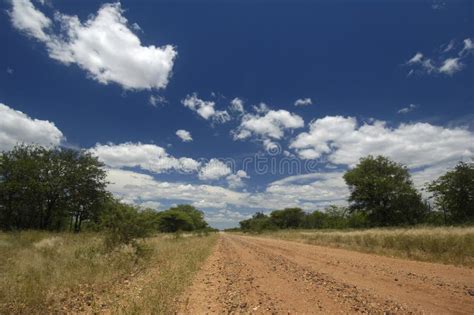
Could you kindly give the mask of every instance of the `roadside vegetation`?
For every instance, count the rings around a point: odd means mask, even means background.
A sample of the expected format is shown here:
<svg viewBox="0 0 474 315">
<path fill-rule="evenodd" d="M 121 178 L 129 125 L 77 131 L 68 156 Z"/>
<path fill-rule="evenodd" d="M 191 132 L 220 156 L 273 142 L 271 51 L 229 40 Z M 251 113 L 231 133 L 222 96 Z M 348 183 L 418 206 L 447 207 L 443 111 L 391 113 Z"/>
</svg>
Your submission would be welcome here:
<svg viewBox="0 0 474 315">
<path fill-rule="evenodd" d="M 164 234 L 138 241 L 143 251 L 139 255 L 131 245 L 125 245 L 112 251 L 107 250 L 102 234 L 94 233 L 55 233 L 35 231 L 25 231 L 14 233 L 0 233 L 0 314 L 39 314 L 63 312 L 73 313 L 80 312 L 89 313 L 107 311 L 114 313 L 170 313 L 175 310 L 176 300 L 192 280 L 193 275 L 210 253 L 217 238 L 216 234 L 201 236 L 190 234 L 186 237 Z"/>
<path fill-rule="evenodd" d="M 193 274 L 210 252 L 217 237 L 204 219 L 203 212 L 190 205 L 179 205 L 160 212 L 123 203 L 115 198 L 107 191 L 106 168 L 97 158 L 84 151 L 60 148 L 48 148 L 32 145 L 21 145 L 0 154 L 0 230 L 0 307 L 0 314 L 19 313 L 93 312 L 105 310 L 114 312 L 135 311 L 166 313 L 171 312 L 177 296 L 189 282 Z M 134 290 L 131 286 L 142 278 L 154 280 L 151 284 L 143 283 Z M 120 300 L 110 298 L 124 295 Z"/>
<path fill-rule="evenodd" d="M 331 205 L 322 210 L 318 210 L 308 213 L 299 208 L 289 208 L 273 211 L 269 214 L 257 213 L 251 218 L 240 222 L 240 228 L 231 230 L 249 233 L 265 233 L 270 236 L 321 245 L 327 245 L 398 256 L 421 260 L 443 262 L 474 267 L 474 169 L 474 163 L 459 162 L 456 167 L 425 186 L 423 194 L 414 187 L 407 168 L 382 156 L 375 157 L 369 156 L 360 160 L 359 164 L 345 173 L 344 177 L 350 192 L 348 207 Z M 310 231 L 300 231 L 306 229 Z"/>
<path fill-rule="evenodd" d="M 474 227 L 417 227 L 413 228 L 384 228 L 360 230 L 283 230 L 263 233 L 262 236 L 323 246 L 342 248 L 364 252 L 423 261 L 466 266 L 472 268 L 474 267 Z"/>
</svg>

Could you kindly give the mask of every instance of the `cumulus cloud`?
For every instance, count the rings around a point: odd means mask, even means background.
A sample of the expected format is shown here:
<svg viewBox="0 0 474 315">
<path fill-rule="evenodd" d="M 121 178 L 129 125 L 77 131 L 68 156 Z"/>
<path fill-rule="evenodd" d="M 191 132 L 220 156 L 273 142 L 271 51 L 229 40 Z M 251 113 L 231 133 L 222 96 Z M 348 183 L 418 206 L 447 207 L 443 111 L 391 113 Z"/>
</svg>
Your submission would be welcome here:
<svg viewBox="0 0 474 315">
<path fill-rule="evenodd" d="M 221 209 L 216 212 L 205 211 L 205 220 L 210 223 L 212 224 L 221 223 L 233 223 L 241 221 L 247 219 L 251 217 L 251 215 L 246 215 L 241 213 L 237 211 L 233 211 L 228 209 Z"/>
<path fill-rule="evenodd" d="M 186 98 L 180 102 L 186 107 L 197 113 L 198 115 L 207 120 L 211 119 L 215 122 L 220 123 L 224 123 L 230 120 L 230 116 L 227 111 L 215 110 L 215 101 L 205 101 L 199 98 L 195 92 L 191 95 L 187 95 Z"/>
<path fill-rule="evenodd" d="M 127 89 L 136 90 L 165 88 L 168 83 L 177 53 L 174 47 L 170 45 L 159 47 L 153 45 L 143 46 L 140 40 L 131 29 L 126 18 L 122 15 L 124 11 L 119 3 L 105 4 L 99 9 L 96 15 L 91 15 L 84 23 L 76 16 L 71 16 L 57 12 L 53 20 L 47 17 L 28 0 L 13 0 L 10 15 L 13 26 L 21 31 L 45 44 L 50 57 L 66 65 L 75 64 L 87 72 L 89 77 L 103 84 L 116 83 Z"/>
<path fill-rule="evenodd" d="M 294 104 L 296 106 L 304 106 L 311 105 L 312 103 L 312 102 L 311 98 L 305 98 L 303 99 L 297 99 Z"/>
<path fill-rule="evenodd" d="M 246 193 L 236 192 L 219 186 L 173 182 L 161 181 L 155 180 L 152 176 L 131 171 L 119 169 L 108 169 L 108 179 L 110 182 L 108 189 L 118 197 L 124 200 L 135 203 L 143 201 L 174 201 L 179 200 L 180 202 L 193 203 L 200 203 L 202 206 L 211 204 L 218 205 L 236 204 L 241 205 L 245 204 Z"/>
<path fill-rule="evenodd" d="M 289 147 L 296 149 L 300 158 L 313 159 L 326 155 L 329 161 L 336 164 L 353 165 L 357 163 L 359 158 L 370 154 L 375 155 L 385 155 L 412 168 L 427 167 L 441 162 L 457 160 L 474 155 L 474 134 L 466 129 L 456 128 L 447 128 L 424 123 L 401 124 L 395 128 L 389 127 L 386 122 L 377 120 L 370 123 L 359 124 L 354 117 L 327 116 L 310 123 L 309 131 L 299 134 Z"/>
<path fill-rule="evenodd" d="M 412 111 L 418 107 L 416 104 L 410 104 L 406 107 L 402 108 L 399 110 L 398 109 L 398 114 L 406 114 Z"/>
<path fill-rule="evenodd" d="M 455 40 L 451 40 L 448 44 L 442 46 L 438 54 L 431 57 L 425 57 L 422 52 L 417 52 L 413 57 L 408 60 L 405 64 L 410 67 L 408 74 L 410 76 L 417 73 L 420 74 L 441 74 L 451 76 L 464 69 L 465 65 L 462 61 L 465 58 L 474 50 L 474 45 L 469 37 L 463 41 L 463 48 L 456 54 L 453 53 L 457 45 Z M 449 52 L 452 56 L 446 56 Z"/>
<path fill-rule="evenodd" d="M 344 203 L 349 195 L 349 191 L 342 176 L 345 172 L 335 171 L 334 172 L 314 173 L 292 176 L 270 183 L 266 190 L 266 194 L 269 194 L 273 196 L 284 195 L 290 199 L 289 203 L 293 202 L 300 205 L 304 203 L 313 205 L 311 207 L 322 206 L 332 204 Z M 314 208 L 310 210 L 315 210 Z"/>
<path fill-rule="evenodd" d="M 168 154 L 165 149 L 153 144 L 147 144 L 127 142 L 120 144 L 99 144 L 88 150 L 93 154 L 97 156 L 103 162 L 107 165 L 115 168 L 132 167 L 136 167 L 156 173 L 160 173 L 171 170 L 186 172 L 192 172 L 197 171 L 200 165 L 199 162 L 187 157 L 176 158 Z"/>
<path fill-rule="evenodd" d="M 229 187 L 233 189 L 240 188 L 244 186 L 244 184 L 243 179 L 248 178 L 250 178 L 244 170 L 240 170 L 235 173 L 236 174 L 231 174 L 226 177 L 227 182 Z"/>
<path fill-rule="evenodd" d="M 19 30 L 30 36 L 42 41 L 47 41 L 51 38 L 45 32 L 51 27 L 52 21 L 41 12 L 36 9 L 32 3 L 28 0 L 12 0 L 12 8 L 9 13 L 13 26 Z"/>
<path fill-rule="evenodd" d="M 271 110 L 258 114 L 247 114 L 243 116 L 239 126 L 233 133 L 234 140 L 242 140 L 251 137 L 252 135 L 263 141 L 268 140 L 267 143 L 271 143 L 271 139 L 277 140 L 282 139 L 286 130 L 290 130 L 300 128 L 304 126 L 304 121 L 299 115 L 291 113 L 285 110 Z"/>
<path fill-rule="evenodd" d="M 342 178 L 342 172 L 335 172 L 294 176 L 278 181 L 269 184 L 265 191 L 252 193 L 237 191 L 214 185 L 195 184 L 170 182 L 156 180 L 152 176 L 122 169 L 108 169 L 109 190 L 117 197 L 128 202 L 138 204 L 149 201 L 156 201 L 162 204 L 166 202 L 179 202 L 192 204 L 199 208 L 224 209 L 235 207 L 248 209 L 271 210 L 297 206 L 309 211 L 320 208 L 332 203 L 343 203 L 348 193 L 347 189 Z M 233 219 L 235 226 L 241 219 Z"/>
<path fill-rule="evenodd" d="M 231 168 L 228 165 L 221 161 L 217 159 L 213 158 L 205 165 L 201 168 L 198 175 L 199 179 L 204 180 L 215 180 L 219 179 L 228 175 L 232 172 Z"/>
<path fill-rule="evenodd" d="M 230 110 L 234 112 L 240 113 L 244 113 L 245 109 L 244 111 L 243 101 L 242 100 L 238 98 L 234 98 L 231 102 Z"/>
<path fill-rule="evenodd" d="M 44 146 L 54 146 L 59 145 L 64 138 L 63 133 L 56 127 L 54 123 L 46 120 L 41 120 L 32 118 L 20 111 L 15 110 L 4 104 L 0 103 L 0 151 L 12 149 L 17 143 L 34 144 L 38 144 Z"/>
<path fill-rule="evenodd" d="M 188 142 L 193 140 L 190 132 L 182 129 L 176 131 L 176 135 L 184 142 Z"/>
</svg>

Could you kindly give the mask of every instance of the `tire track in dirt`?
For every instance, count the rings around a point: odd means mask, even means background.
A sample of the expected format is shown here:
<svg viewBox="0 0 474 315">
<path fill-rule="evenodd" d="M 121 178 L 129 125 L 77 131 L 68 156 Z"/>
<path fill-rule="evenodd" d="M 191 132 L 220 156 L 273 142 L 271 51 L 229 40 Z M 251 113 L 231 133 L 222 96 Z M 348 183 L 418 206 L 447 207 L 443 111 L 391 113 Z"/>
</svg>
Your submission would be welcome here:
<svg viewBox="0 0 474 315">
<path fill-rule="evenodd" d="M 434 313 L 472 314 L 474 308 L 474 297 L 468 293 L 474 288 L 474 271 L 468 269 L 396 259 L 344 250 L 263 238 L 222 234 L 215 251 L 210 257 L 190 288 L 183 297 L 179 312 L 188 314 L 257 313 Z"/>
</svg>

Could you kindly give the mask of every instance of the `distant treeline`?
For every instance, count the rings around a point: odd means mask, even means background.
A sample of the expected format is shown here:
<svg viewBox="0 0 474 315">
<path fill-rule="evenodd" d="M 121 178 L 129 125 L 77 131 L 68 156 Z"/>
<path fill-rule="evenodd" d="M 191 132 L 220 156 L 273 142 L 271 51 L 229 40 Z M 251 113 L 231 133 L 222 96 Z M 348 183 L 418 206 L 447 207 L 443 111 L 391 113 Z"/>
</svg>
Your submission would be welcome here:
<svg viewBox="0 0 474 315">
<path fill-rule="evenodd" d="M 119 202 L 106 190 L 107 184 L 105 166 L 95 157 L 85 151 L 60 148 L 48 148 L 32 145 L 22 145 L 0 155 L 0 230 L 17 230 L 32 229 L 56 231 L 68 230 L 78 232 L 85 228 L 92 230 L 106 230 L 127 242 L 135 237 L 144 236 L 152 232 L 207 231 L 211 229 L 205 221 L 203 212 L 189 205 L 180 205 L 160 212 L 150 209 L 144 209 Z"/>
<path fill-rule="evenodd" d="M 382 156 L 369 156 L 361 159 L 358 165 L 345 173 L 344 179 L 350 190 L 349 203 L 348 207 L 332 205 L 327 207 L 322 211 L 317 210 L 308 214 L 299 208 L 288 208 L 281 210 L 275 210 L 268 215 L 258 212 L 251 218 L 240 222 L 240 230 L 254 232 L 260 232 L 266 230 L 303 228 L 312 229 L 328 229 L 361 228 L 415 225 L 419 224 L 440 225 L 449 225 L 470 224 L 474 223 L 474 163 L 459 162 L 456 167 L 425 186 L 424 191 L 430 196 L 424 200 L 413 184 L 407 167 Z"/>
</svg>

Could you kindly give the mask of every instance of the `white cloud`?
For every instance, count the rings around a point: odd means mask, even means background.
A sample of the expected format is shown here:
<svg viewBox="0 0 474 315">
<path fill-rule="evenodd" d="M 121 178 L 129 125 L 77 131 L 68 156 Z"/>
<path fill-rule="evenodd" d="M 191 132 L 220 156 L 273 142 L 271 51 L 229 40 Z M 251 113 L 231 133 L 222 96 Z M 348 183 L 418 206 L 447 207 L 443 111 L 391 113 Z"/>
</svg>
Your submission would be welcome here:
<svg viewBox="0 0 474 315">
<path fill-rule="evenodd" d="M 474 52 L 474 45 L 473 41 L 469 38 L 467 38 L 463 41 L 464 45 L 464 46 L 460 53 L 461 56 L 463 56 L 470 53 Z"/>
<path fill-rule="evenodd" d="M 219 179 L 228 175 L 232 172 L 231 168 L 228 165 L 221 161 L 213 158 L 206 165 L 201 168 L 198 175 L 199 179 L 204 180 L 215 180 Z"/>
<path fill-rule="evenodd" d="M 105 144 L 107 145 L 98 144 L 89 150 L 108 166 L 116 168 L 129 167 L 136 167 L 156 173 L 164 172 L 169 170 L 173 170 L 185 172 L 194 172 L 199 168 L 200 163 L 190 158 L 183 157 L 181 158 L 176 158 L 168 154 L 165 149 L 153 144 L 147 144 L 126 142 L 121 144 Z"/>
<path fill-rule="evenodd" d="M 176 135 L 184 142 L 194 141 L 193 140 L 190 132 L 182 129 L 176 131 Z"/>
<path fill-rule="evenodd" d="M 451 76 L 464 69 L 465 65 L 462 63 L 462 59 L 466 58 L 474 49 L 474 44 L 470 38 L 466 38 L 463 42 L 464 46 L 455 56 L 445 57 L 445 56 L 456 48 L 456 41 L 452 40 L 447 44 L 442 46 L 437 56 L 434 56 L 430 58 L 424 56 L 421 52 L 417 52 L 413 57 L 406 62 L 406 65 L 411 67 L 408 73 L 408 77 L 416 73 L 429 74 L 442 74 Z"/>
<path fill-rule="evenodd" d="M 230 116 L 226 110 L 222 111 L 218 110 L 220 111 L 216 111 L 213 117 L 214 122 L 223 123 L 230 121 L 231 117 Z"/>
<path fill-rule="evenodd" d="M 467 130 L 459 128 L 447 128 L 426 123 L 401 124 L 395 128 L 388 127 L 385 121 L 376 121 L 359 125 L 354 117 L 327 116 L 310 123 L 309 131 L 299 134 L 290 146 L 295 149 L 301 158 L 314 159 L 326 155 L 329 161 L 336 164 L 355 165 L 361 157 L 369 155 L 384 155 L 411 168 L 426 167 L 443 162 L 456 160 L 474 155 L 474 134 Z"/>
<path fill-rule="evenodd" d="M 159 95 L 153 96 L 155 95 L 150 95 L 149 99 L 149 103 L 153 106 L 156 107 L 160 104 L 168 103 L 165 97 Z"/>
<path fill-rule="evenodd" d="M 296 106 L 304 106 L 311 105 L 312 103 L 312 102 L 311 98 L 305 98 L 303 99 L 297 99 L 294 104 Z"/>
<path fill-rule="evenodd" d="M 191 94 L 193 95 L 187 95 L 185 99 L 181 101 L 184 106 L 194 111 L 199 114 L 202 118 L 206 119 L 206 120 L 212 117 L 215 113 L 215 108 L 214 110 L 215 102 L 211 101 L 205 101 L 201 99 L 198 98 L 196 93 Z"/>
<path fill-rule="evenodd" d="M 228 209 L 221 209 L 216 212 L 205 211 L 205 220 L 208 222 L 212 224 L 221 223 L 234 223 L 247 219 L 251 217 L 251 215 L 245 215 L 237 211 L 233 211 Z"/>
<path fill-rule="evenodd" d="M 201 204 L 201 206 L 208 205 L 223 205 L 232 204 L 241 205 L 245 204 L 245 198 L 249 195 L 246 193 L 236 192 L 219 186 L 160 181 L 155 180 L 152 176 L 131 171 L 116 169 L 108 169 L 108 179 L 111 183 L 109 184 L 108 189 L 121 199 L 137 203 L 141 201 L 172 201 L 179 200 L 180 202 L 195 203 Z"/>
<path fill-rule="evenodd" d="M 244 170 L 240 170 L 235 173 L 236 174 L 231 174 L 226 177 L 227 182 L 229 187 L 233 189 L 238 188 L 240 188 L 244 186 L 243 180 L 241 179 L 250 178 Z"/>
<path fill-rule="evenodd" d="M 234 132 L 234 140 L 239 140 L 249 138 L 252 134 L 263 140 L 266 139 L 273 139 L 277 140 L 283 137 L 285 130 L 300 128 L 304 126 L 304 122 L 302 118 L 296 114 L 291 113 L 285 110 L 270 110 L 262 115 L 251 114 L 247 114 L 243 116 L 239 127 Z"/>
<path fill-rule="evenodd" d="M 273 196 L 284 196 L 288 199 L 285 203 L 289 204 L 293 203 L 300 206 L 304 204 L 313 208 L 307 210 L 315 210 L 315 207 L 329 204 L 340 203 L 344 203 L 349 195 L 349 191 L 342 176 L 345 172 L 337 171 L 334 172 L 314 173 L 292 176 L 274 182 L 269 184 L 265 192 Z"/>
<path fill-rule="evenodd" d="M 254 111 L 260 114 L 264 114 L 270 111 L 270 109 L 268 105 L 264 103 L 259 103 L 261 104 L 255 105 L 253 107 Z"/>
<path fill-rule="evenodd" d="M 122 15 L 123 11 L 120 3 L 104 4 L 95 15 L 90 16 L 88 20 L 82 23 L 77 16 L 71 16 L 56 12 L 54 21 L 60 27 L 61 32 L 56 32 L 51 20 L 33 6 L 30 0 L 13 0 L 10 15 L 14 27 L 45 43 L 50 57 L 66 65 L 75 64 L 87 72 L 90 77 L 103 84 L 114 82 L 126 89 L 136 90 L 165 88 L 168 83 L 177 53 L 174 47 L 170 45 L 159 47 L 153 45 L 143 46 L 139 38 L 130 30 L 127 19 Z"/>
<path fill-rule="evenodd" d="M 461 71 L 463 67 L 463 64 L 461 63 L 459 58 L 447 58 L 439 69 L 439 72 L 446 74 L 451 76 L 452 75 L 457 72 Z"/>
<path fill-rule="evenodd" d="M 231 105 L 230 107 L 231 111 L 239 113 L 244 113 L 245 109 L 244 111 L 243 101 L 242 100 L 238 98 L 233 98 L 235 99 L 231 100 Z"/>
<path fill-rule="evenodd" d="M 138 204 L 138 205 L 143 208 L 147 208 L 156 210 L 160 209 L 161 205 L 161 203 L 156 201 L 145 201 Z"/>
<path fill-rule="evenodd" d="M 32 3 L 28 0 L 12 0 L 12 8 L 9 13 L 12 23 L 14 27 L 30 36 L 39 39 L 37 40 L 45 41 L 49 40 L 49 36 L 44 32 L 52 26 L 52 21 L 41 12 L 37 10 Z"/>
<path fill-rule="evenodd" d="M 419 63 L 421 62 L 423 58 L 423 54 L 419 52 L 418 52 L 406 63 L 410 64 L 414 64 Z"/>
<path fill-rule="evenodd" d="M 108 172 L 108 180 L 112 183 L 107 187 L 117 197 L 127 202 L 138 204 L 148 201 L 156 201 L 161 203 L 170 202 L 190 203 L 199 208 L 224 209 L 231 207 L 264 210 L 273 210 L 288 207 L 301 207 L 306 210 L 313 210 L 327 205 L 331 203 L 343 203 L 348 193 L 347 189 L 342 178 L 342 172 L 335 172 L 294 176 L 269 184 L 265 191 L 252 193 L 246 192 L 241 192 L 213 185 L 193 184 L 166 182 L 155 180 L 152 176 L 130 171 L 111 168 Z M 242 219 L 235 219 L 232 223 L 236 224 Z"/>
<path fill-rule="evenodd" d="M 419 107 L 415 104 L 410 104 L 406 107 L 402 108 L 399 110 L 398 111 L 399 114 L 406 114 L 412 111 L 416 108 Z"/>
<path fill-rule="evenodd" d="M 13 109 L 4 104 L 0 103 L 0 151 L 12 149 L 17 143 L 33 144 L 38 144 L 44 146 L 54 146 L 59 145 L 64 138 L 63 133 L 56 127 L 54 123 L 46 120 L 33 119 L 22 112 Z"/>
<path fill-rule="evenodd" d="M 191 95 L 187 95 L 181 102 L 184 106 L 190 109 L 195 112 L 203 118 L 207 120 L 211 119 L 217 123 L 223 123 L 227 122 L 231 119 L 229 113 L 225 110 L 215 110 L 215 102 L 211 101 L 205 101 L 199 98 L 195 92 Z"/>
</svg>

